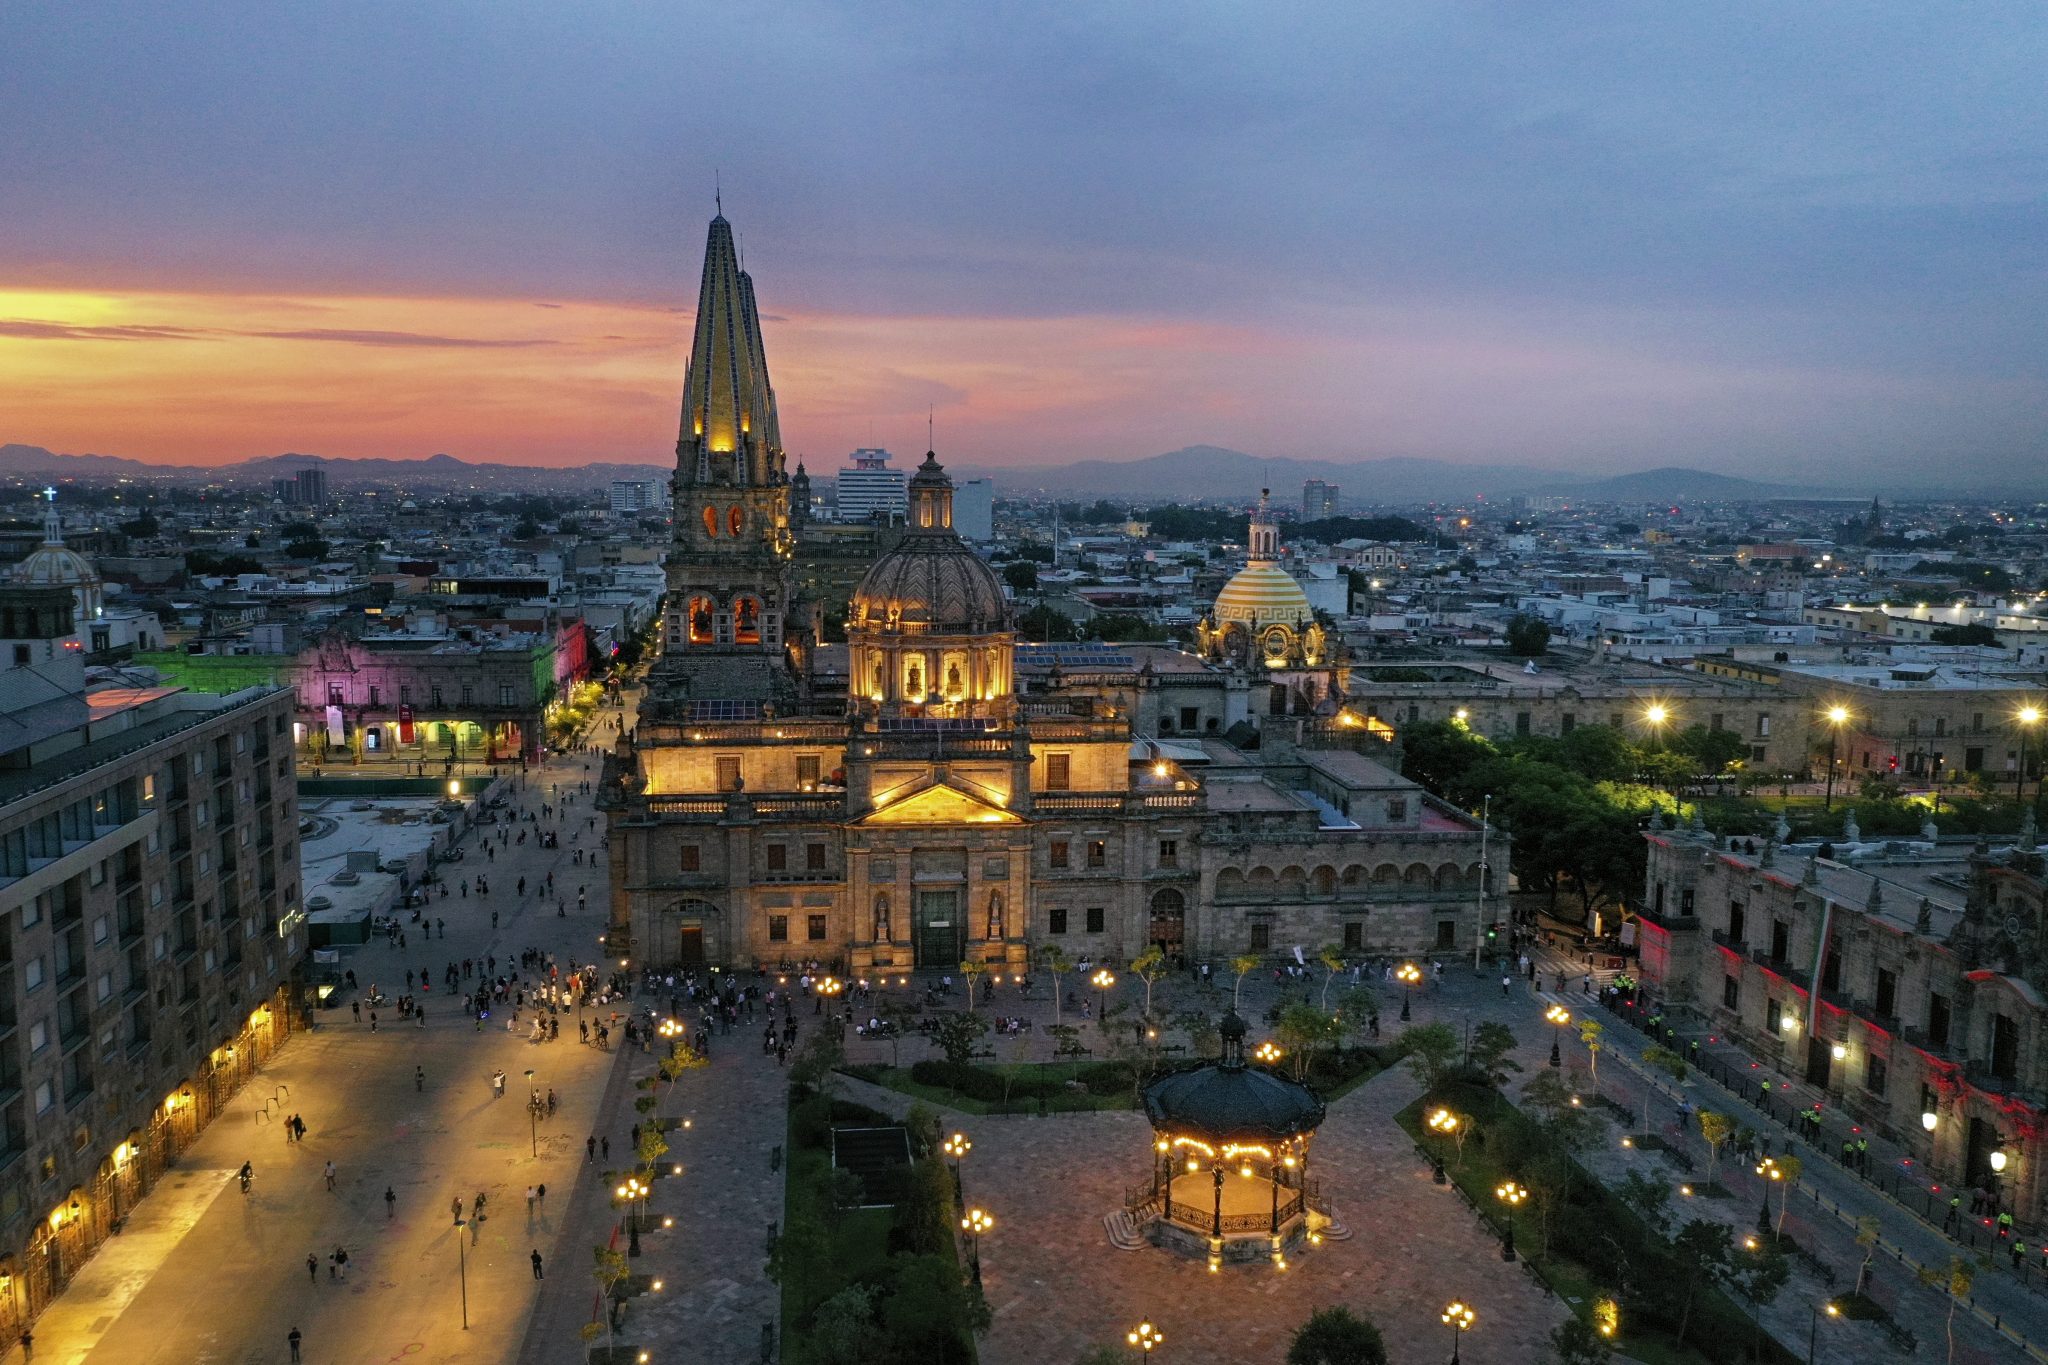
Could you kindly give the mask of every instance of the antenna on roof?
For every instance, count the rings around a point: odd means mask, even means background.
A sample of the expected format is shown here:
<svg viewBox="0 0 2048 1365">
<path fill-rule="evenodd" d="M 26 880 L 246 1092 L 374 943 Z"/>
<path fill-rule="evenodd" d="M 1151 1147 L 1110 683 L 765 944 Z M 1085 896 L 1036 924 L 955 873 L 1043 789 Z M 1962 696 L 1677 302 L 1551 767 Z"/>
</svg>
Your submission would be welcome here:
<svg viewBox="0 0 2048 1365">
<path fill-rule="evenodd" d="M 930 405 L 928 409 L 928 453 L 935 453 L 935 405 Z"/>
<path fill-rule="evenodd" d="M 722 216 L 722 189 L 719 172 L 715 167 L 714 172 L 714 198 L 717 215 Z"/>
</svg>

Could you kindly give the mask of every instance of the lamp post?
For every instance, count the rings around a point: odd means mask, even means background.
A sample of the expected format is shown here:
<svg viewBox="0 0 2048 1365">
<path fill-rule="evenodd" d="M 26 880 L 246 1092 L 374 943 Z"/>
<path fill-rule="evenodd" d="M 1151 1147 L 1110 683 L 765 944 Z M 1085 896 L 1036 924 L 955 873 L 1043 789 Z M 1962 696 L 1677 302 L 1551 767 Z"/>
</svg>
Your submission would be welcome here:
<svg viewBox="0 0 2048 1365">
<path fill-rule="evenodd" d="M 629 1235 L 629 1257 L 637 1257 L 641 1255 L 639 1228 L 640 1217 L 635 1206 L 651 1192 L 650 1188 L 636 1175 L 629 1177 L 615 1189 L 615 1198 L 626 1205 Z"/>
<path fill-rule="evenodd" d="M 1644 719 L 1651 732 L 1653 747 L 1661 747 L 1661 736 L 1663 727 L 1669 719 L 1670 713 L 1665 705 L 1653 702 L 1644 709 Z"/>
<path fill-rule="evenodd" d="M 1452 1301 L 1442 1312 L 1441 1321 L 1450 1328 L 1453 1339 L 1453 1354 L 1450 1365 L 1459 1365 L 1461 1336 L 1465 1332 L 1470 1330 L 1476 1320 L 1476 1312 L 1461 1301 Z"/>
<path fill-rule="evenodd" d="M 1402 983 L 1404 990 L 1403 1003 L 1399 1018 L 1403 1023 L 1411 1020 L 1412 987 L 1421 980 L 1421 971 L 1413 962 L 1405 962 L 1396 972 L 1396 977 Z"/>
<path fill-rule="evenodd" d="M 454 1219 L 453 1226 L 457 1234 L 459 1283 L 460 1284 L 461 1318 L 462 1329 L 467 1331 L 466 1268 L 466 1250 L 462 1233 L 468 1221 L 458 1216 Z"/>
<path fill-rule="evenodd" d="M 1106 991 L 1115 984 L 1116 979 L 1115 974 L 1107 969 L 1098 969 L 1090 979 L 1098 994 L 1097 1020 L 1099 1025 L 1105 1027 Z"/>
<path fill-rule="evenodd" d="M 978 1249 L 980 1237 L 994 1227 L 993 1219 L 983 1210 L 977 1207 L 969 1210 L 961 1220 L 960 1226 L 967 1233 L 972 1282 L 978 1287 L 982 1282 L 981 1266 Z"/>
<path fill-rule="evenodd" d="M 1441 1135 L 1446 1145 L 1459 1126 L 1461 1121 L 1458 1115 L 1446 1108 L 1438 1108 L 1429 1115 L 1427 1122 L 1429 1129 Z M 1448 1183 L 1441 1148 L 1432 1156 L 1432 1179 L 1435 1184 L 1442 1185 Z"/>
<path fill-rule="evenodd" d="M 1139 1360 L 1147 1359 L 1163 1342 L 1163 1335 L 1148 1321 L 1140 1323 L 1136 1328 L 1127 1333 L 1127 1341 L 1136 1353 Z"/>
<path fill-rule="evenodd" d="M 1561 1068 L 1560 1040 L 1562 1027 L 1569 1023 L 1571 1018 L 1570 1012 L 1561 1005 L 1553 1004 L 1545 1012 L 1545 1019 L 1553 1025 L 1553 1041 L 1549 1056 L 1549 1065 L 1553 1068 Z"/>
<path fill-rule="evenodd" d="M 1755 1169 L 1756 1173 L 1765 1183 L 1757 1223 L 1757 1231 L 1760 1236 L 1770 1235 L 1769 1187 L 1771 1182 L 1783 1182 L 1784 1172 L 1773 1157 L 1765 1157 Z"/>
<path fill-rule="evenodd" d="M 1504 1238 L 1500 1257 L 1507 1262 L 1514 1262 L 1517 1258 L 1514 1240 L 1515 1222 L 1515 1211 L 1528 1196 L 1528 1190 L 1510 1179 L 1496 1187 L 1496 1196 L 1507 1208 Z"/>
<path fill-rule="evenodd" d="M 1840 1309 L 1834 1301 L 1828 1301 L 1822 1304 L 1817 1304 L 1812 1307 L 1810 1317 L 1809 1347 L 1807 1365 L 1815 1365 L 1817 1346 L 1817 1330 L 1819 1320 L 1823 1312 L 1830 1318 L 1839 1317 Z"/>
<path fill-rule="evenodd" d="M 963 1198 L 963 1188 L 961 1178 L 961 1161 L 971 1149 L 973 1145 L 963 1132 L 955 1131 L 942 1145 L 942 1152 L 951 1159 L 955 1178 L 955 1189 L 956 1199 Z"/>
<path fill-rule="evenodd" d="M 529 1099 L 528 1108 L 530 1124 L 530 1143 L 531 1155 L 537 1160 L 537 1125 L 541 1104 L 540 1100 L 532 1085 L 535 1074 L 534 1069 L 525 1069 L 524 1075 L 529 1083 Z"/>
<path fill-rule="evenodd" d="M 1850 714 L 1846 707 L 1838 704 L 1829 707 L 1825 713 L 1829 728 L 1829 746 L 1824 805 L 1824 811 L 1831 811 L 1833 789 L 1837 759 L 1837 750 L 1840 728 L 1849 718 Z"/>
<path fill-rule="evenodd" d="M 2033 726 L 2041 720 L 2044 711 L 2039 707 L 2029 704 L 2019 708 L 2014 717 L 2020 731 L 2019 761 L 2016 776 L 2015 801 L 2024 801 L 2024 786 L 2030 736 Z"/>
</svg>

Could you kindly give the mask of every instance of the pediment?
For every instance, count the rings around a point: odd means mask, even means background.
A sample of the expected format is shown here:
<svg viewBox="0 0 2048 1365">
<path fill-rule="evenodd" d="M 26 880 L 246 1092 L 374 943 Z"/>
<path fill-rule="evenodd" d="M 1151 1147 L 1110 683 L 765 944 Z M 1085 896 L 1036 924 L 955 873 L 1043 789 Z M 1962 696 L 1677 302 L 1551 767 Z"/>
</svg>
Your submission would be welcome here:
<svg viewBox="0 0 2048 1365">
<path fill-rule="evenodd" d="M 908 795 L 895 799 L 862 817 L 857 823 L 865 825 L 940 825 L 1021 823 L 1021 817 L 980 796 L 946 782 L 935 782 Z"/>
</svg>

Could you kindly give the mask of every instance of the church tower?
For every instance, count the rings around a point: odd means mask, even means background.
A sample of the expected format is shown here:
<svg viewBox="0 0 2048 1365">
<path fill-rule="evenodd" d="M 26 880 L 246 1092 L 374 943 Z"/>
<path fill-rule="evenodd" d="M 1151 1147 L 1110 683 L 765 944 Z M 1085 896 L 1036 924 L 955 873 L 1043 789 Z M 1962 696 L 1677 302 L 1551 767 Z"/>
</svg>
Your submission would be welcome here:
<svg viewBox="0 0 2048 1365">
<path fill-rule="evenodd" d="M 752 281 L 740 268 L 730 225 L 721 213 L 710 222 L 693 342 L 684 388 L 676 467 L 672 482 L 673 532 L 668 557 L 663 674 L 696 697 L 753 697 L 764 699 L 781 689 L 785 628 L 790 608 L 790 491 Z"/>
</svg>

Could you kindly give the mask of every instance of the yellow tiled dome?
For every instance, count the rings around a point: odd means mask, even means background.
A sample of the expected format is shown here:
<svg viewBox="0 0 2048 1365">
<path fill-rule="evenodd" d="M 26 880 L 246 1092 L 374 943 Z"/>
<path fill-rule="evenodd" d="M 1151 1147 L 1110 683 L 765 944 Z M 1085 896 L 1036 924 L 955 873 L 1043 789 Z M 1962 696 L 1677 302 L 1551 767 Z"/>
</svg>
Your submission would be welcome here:
<svg viewBox="0 0 2048 1365">
<path fill-rule="evenodd" d="M 1255 628 L 1270 623 L 1294 625 L 1313 616 L 1309 601 L 1297 581 L 1283 570 L 1269 563 L 1253 563 L 1234 575 L 1219 594 L 1213 609 L 1217 623 L 1236 621 Z"/>
</svg>

